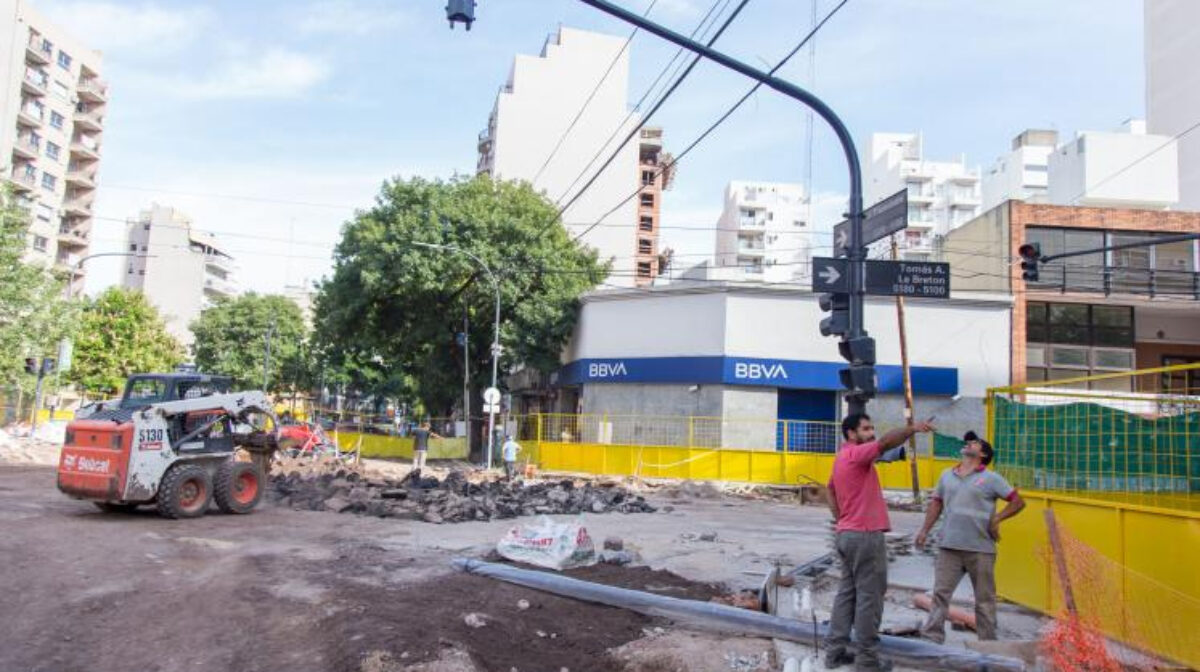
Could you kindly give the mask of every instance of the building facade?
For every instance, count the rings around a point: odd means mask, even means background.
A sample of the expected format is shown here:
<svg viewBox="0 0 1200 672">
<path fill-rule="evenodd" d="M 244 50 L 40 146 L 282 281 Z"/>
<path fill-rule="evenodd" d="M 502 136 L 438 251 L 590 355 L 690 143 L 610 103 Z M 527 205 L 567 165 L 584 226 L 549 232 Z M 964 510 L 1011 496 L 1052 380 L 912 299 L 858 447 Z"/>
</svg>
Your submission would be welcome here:
<svg viewBox="0 0 1200 672">
<path fill-rule="evenodd" d="M 1200 132 L 1192 129 L 1200 117 L 1200 67 L 1200 40 L 1196 39 L 1195 26 L 1200 25 L 1200 4 L 1191 0 L 1144 0 L 1145 22 L 1146 103 L 1148 131 L 1153 134 L 1178 138 L 1179 210 L 1200 211 Z"/>
<path fill-rule="evenodd" d="M 232 276 L 235 272 L 234 260 L 225 247 L 212 233 L 193 231 L 191 219 L 173 208 L 155 204 L 136 219 L 127 221 L 127 251 L 141 256 L 129 259 L 123 283 L 123 287 L 141 291 L 165 319 L 168 331 L 186 346 L 190 346 L 194 339 L 189 325 L 218 297 L 235 297 L 239 292 Z"/>
<path fill-rule="evenodd" d="M 913 133 L 876 133 L 871 136 L 870 155 L 864 158 L 864 205 L 868 207 L 901 190 L 908 190 L 909 215 L 908 228 L 896 237 L 901 258 L 913 260 L 928 259 L 933 252 L 936 240 L 977 215 L 981 207 L 980 172 L 978 168 L 968 168 L 964 158 L 957 161 L 926 161 L 923 154 L 923 136 Z M 877 255 L 890 243 L 882 240 L 871 249 Z"/>
<path fill-rule="evenodd" d="M 987 211 L 1008 200 L 1018 200 L 1033 203 L 1045 202 L 1048 197 L 1049 171 L 1049 157 L 1057 148 L 1058 132 L 1053 130 L 1027 129 L 1013 139 L 1011 151 L 998 159 L 983 176 L 981 186 L 982 211 Z"/>
<path fill-rule="evenodd" d="M 715 267 L 725 274 L 725 279 L 743 279 L 769 283 L 792 282 L 811 282 L 810 263 L 812 240 L 808 217 L 808 201 L 802 185 L 796 184 L 733 181 L 725 189 L 723 211 L 718 221 L 715 242 L 716 256 Z M 735 274 L 724 269 L 737 269 Z"/>
<path fill-rule="evenodd" d="M 1073 140 L 1062 144 L 1049 155 L 1048 166 L 1049 176 L 1047 202 L 1055 205 L 1144 209 L 1162 209 L 1174 206 L 1179 200 L 1179 165 L 1176 141 L 1173 137 L 1147 134 L 1144 120 L 1127 120 L 1119 130 L 1109 132 L 1081 131 Z"/>
<path fill-rule="evenodd" d="M 625 286 L 649 283 L 657 273 L 657 219 L 661 204 L 661 190 L 667 183 L 656 177 L 651 184 L 643 184 L 646 163 L 662 159 L 661 132 L 636 134 L 628 143 L 619 144 L 640 120 L 637 114 L 629 110 L 627 98 L 629 55 L 625 38 L 564 27 L 548 37 L 539 56 L 516 55 L 506 83 L 501 87 L 487 125 L 478 138 L 478 171 L 498 179 L 527 181 L 561 207 L 574 199 L 561 218 L 569 233 L 599 251 L 601 258 L 613 260 L 613 272 L 608 283 Z M 605 159 L 616 150 L 616 158 L 601 171 Z M 652 230 L 645 230 L 647 216 Z"/>
<path fill-rule="evenodd" d="M 1013 297 L 1010 376 L 1014 385 L 1200 361 L 1200 275 L 1197 264 L 1200 248 L 1195 240 L 1082 255 L 1042 265 L 1037 282 L 1025 283 L 1017 256 L 1017 247 L 1026 242 L 1038 242 L 1044 255 L 1088 250 L 1182 233 L 1200 234 L 1200 213 L 1157 210 L 1061 206 L 1008 201 L 947 235 L 945 258 L 954 269 L 956 290 L 1010 293 Z M 1129 390 L 1130 378 L 1092 382 L 1093 388 L 1151 392 L 1160 390 Z M 1168 389 L 1179 381 L 1159 380 Z"/>
<path fill-rule="evenodd" d="M 101 56 L 35 11 L 26 0 L 0 0 L 0 31 L 8 48 L 0 48 L 0 73 L 5 73 L 3 94 L 0 98 L 0 154 L 4 178 L 11 184 L 32 215 L 28 259 L 74 271 L 72 291 L 82 290 L 84 272 L 79 263 L 90 248 L 93 212 L 108 93 L 101 76 Z"/>
</svg>

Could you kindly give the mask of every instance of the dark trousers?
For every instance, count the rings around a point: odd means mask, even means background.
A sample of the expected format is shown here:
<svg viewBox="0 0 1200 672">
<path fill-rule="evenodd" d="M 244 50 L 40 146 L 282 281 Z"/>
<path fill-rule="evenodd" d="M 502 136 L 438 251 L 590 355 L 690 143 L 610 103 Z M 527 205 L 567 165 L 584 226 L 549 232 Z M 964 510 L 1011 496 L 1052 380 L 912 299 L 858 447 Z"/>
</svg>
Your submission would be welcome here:
<svg viewBox="0 0 1200 672">
<path fill-rule="evenodd" d="M 504 463 L 505 477 L 510 480 L 515 477 L 516 469 L 516 465 L 515 461 L 509 461 L 505 460 Z"/>
<path fill-rule="evenodd" d="M 836 550 L 841 562 L 842 574 L 831 617 L 827 647 L 828 651 L 846 650 L 849 644 L 852 626 L 858 648 L 856 663 L 861 670 L 879 666 L 879 631 L 883 610 L 883 600 L 887 585 L 887 555 L 883 531 L 866 532 L 844 531 L 836 534 Z"/>
</svg>

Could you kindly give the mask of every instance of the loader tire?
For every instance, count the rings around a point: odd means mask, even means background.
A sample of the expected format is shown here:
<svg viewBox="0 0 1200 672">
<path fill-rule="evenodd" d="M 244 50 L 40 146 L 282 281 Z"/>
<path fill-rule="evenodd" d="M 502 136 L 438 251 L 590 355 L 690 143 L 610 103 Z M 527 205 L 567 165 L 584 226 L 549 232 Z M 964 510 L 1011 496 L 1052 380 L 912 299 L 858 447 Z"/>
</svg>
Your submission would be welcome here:
<svg viewBox="0 0 1200 672">
<path fill-rule="evenodd" d="M 159 486 L 156 505 L 161 516 L 172 519 L 201 517 L 206 512 L 213 497 L 213 483 L 208 471 L 199 465 L 189 464 L 179 464 L 169 469 Z"/>
<path fill-rule="evenodd" d="M 221 464 L 217 471 L 214 481 L 214 497 L 218 507 L 221 511 L 232 514 L 246 514 L 253 510 L 261 499 L 266 485 L 262 470 L 253 463 L 230 460 Z"/>
</svg>

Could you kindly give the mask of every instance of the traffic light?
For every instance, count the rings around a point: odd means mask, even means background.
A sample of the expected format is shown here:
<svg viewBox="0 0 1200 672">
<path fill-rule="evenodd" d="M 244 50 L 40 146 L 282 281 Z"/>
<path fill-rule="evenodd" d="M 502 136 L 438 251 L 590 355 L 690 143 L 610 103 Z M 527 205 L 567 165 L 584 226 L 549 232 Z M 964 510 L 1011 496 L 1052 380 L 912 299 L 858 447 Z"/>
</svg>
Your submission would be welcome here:
<svg viewBox="0 0 1200 672">
<path fill-rule="evenodd" d="M 475 0 L 449 0 L 445 9 L 450 26 L 453 30 L 455 22 L 460 22 L 464 23 L 467 31 L 471 29 L 472 24 L 475 19 L 474 13 L 476 4 Z"/>
<path fill-rule="evenodd" d="M 869 399 L 874 397 L 877 391 L 876 371 L 874 365 L 853 365 L 840 370 L 839 375 L 843 388 L 847 390 L 848 396 L 857 397 L 861 399 Z"/>
<path fill-rule="evenodd" d="M 25 369 L 26 373 L 31 374 L 36 374 L 38 371 L 38 360 L 35 358 L 25 358 Z"/>
<path fill-rule="evenodd" d="M 56 361 L 54 358 L 47 357 L 42 359 L 41 364 L 41 373 L 44 375 L 48 375 L 54 372 Z"/>
<path fill-rule="evenodd" d="M 876 361 L 875 339 L 868 337 L 861 338 L 845 339 L 839 343 L 839 351 L 844 360 L 856 365 L 874 365 Z"/>
<path fill-rule="evenodd" d="M 820 334 L 827 337 L 832 335 L 843 336 L 850 332 L 849 294 L 839 293 L 837 294 L 823 294 L 819 296 L 818 302 L 821 310 L 831 313 L 828 317 L 823 318 L 820 324 Z"/>
<path fill-rule="evenodd" d="M 1039 266 L 1042 256 L 1039 243 L 1025 243 L 1019 247 L 1018 252 L 1021 259 L 1022 277 L 1025 282 L 1037 282 L 1039 279 Z"/>
</svg>

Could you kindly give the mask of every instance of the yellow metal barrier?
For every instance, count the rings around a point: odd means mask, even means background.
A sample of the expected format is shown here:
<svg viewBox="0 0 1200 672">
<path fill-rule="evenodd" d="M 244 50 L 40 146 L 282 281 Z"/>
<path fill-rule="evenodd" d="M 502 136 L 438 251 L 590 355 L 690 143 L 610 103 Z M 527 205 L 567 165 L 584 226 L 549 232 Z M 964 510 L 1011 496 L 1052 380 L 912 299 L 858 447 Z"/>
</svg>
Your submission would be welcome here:
<svg viewBox="0 0 1200 672">
<path fill-rule="evenodd" d="M 353 451 L 361 439 L 361 453 L 363 457 L 376 458 L 400 458 L 413 459 L 413 437 L 406 437 L 350 432 L 338 432 L 337 441 L 341 451 Z M 431 439 L 429 443 L 428 459 L 465 459 L 469 456 L 466 438 L 449 438 L 447 439 Z"/>
</svg>

